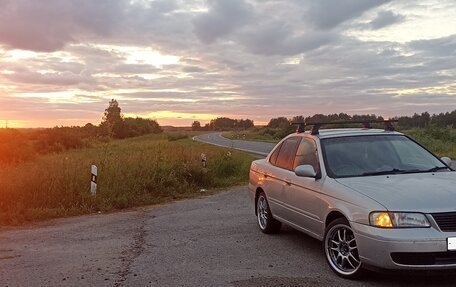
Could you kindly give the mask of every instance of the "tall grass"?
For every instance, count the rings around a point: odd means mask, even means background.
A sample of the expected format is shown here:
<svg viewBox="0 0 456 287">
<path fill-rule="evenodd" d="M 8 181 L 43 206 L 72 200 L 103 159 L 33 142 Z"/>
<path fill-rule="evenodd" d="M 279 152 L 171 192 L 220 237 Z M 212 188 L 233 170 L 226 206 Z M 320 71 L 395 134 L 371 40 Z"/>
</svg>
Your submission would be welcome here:
<svg viewBox="0 0 456 287">
<path fill-rule="evenodd" d="M 280 140 L 292 132 L 286 130 L 276 129 L 264 127 L 255 127 L 250 129 L 241 131 L 235 131 L 223 132 L 223 136 L 230 139 L 237 140 L 259 141 L 275 143 L 279 142 Z"/>
<path fill-rule="evenodd" d="M 0 168 L 0 224 L 17 224 L 22 222 L 53 217 L 111 210 L 158 203 L 201 195 L 200 190 L 225 187 L 246 183 L 249 166 L 253 156 L 233 151 L 231 156 L 226 155 L 228 150 L 212 146 L 200 144 L 187 139 L 168 141 L 166 135 L 150 135 L 141 137 L 115 141 L 91 148 L 72 150 L 56 154 L 39 156 L 33 160 L 16 164 L 3 164 Z M 98 192 L 94 198 L 90 193 L 90 167 L 93 163 L 98 166 Z M 208 160 L 208 168 L 202 168 L 200 153 L 206 153 Z"/>
<path fill-rule="evenodd" d="M 413 138 L 430 150 L 440 156 L 446 156 L 450 157 L 454 160 L 456 160 L 456 129 L 447 127 L 449 128 L 417 128 L 404 131 L 405 133 Z"/>
</svg>

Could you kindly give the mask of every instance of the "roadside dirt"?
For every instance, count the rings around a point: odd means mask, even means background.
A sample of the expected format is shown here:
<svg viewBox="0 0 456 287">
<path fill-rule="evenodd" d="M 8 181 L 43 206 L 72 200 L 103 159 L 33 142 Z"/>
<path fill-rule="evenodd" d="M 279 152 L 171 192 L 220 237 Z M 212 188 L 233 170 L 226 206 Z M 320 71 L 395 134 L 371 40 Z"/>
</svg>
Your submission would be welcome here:
<svg viewBox="0 0 456 287">
<path fill-rule="evenodd" d="M 454 286 L 456 275 L 426 274 L 384 274 L 370 273 L 361 281 L 349 281 L 341 279 L 332 273 L 325 261 L 320 242 L 285 226 L 280 234 L 271 236 L 263 234 L 258 230 L 252 206 L 248 199 L 246 187 L 238 187 L 224 193 L 191 200 L 185 200 L 158 207 L 144 208 L 139 210 L 109 214 L 74 217 L 53 221 L 52 225 L 0 231 L 0 276 L 3 286 L 234 286 L 238 287 L 257 286 Z"/>
</svg>

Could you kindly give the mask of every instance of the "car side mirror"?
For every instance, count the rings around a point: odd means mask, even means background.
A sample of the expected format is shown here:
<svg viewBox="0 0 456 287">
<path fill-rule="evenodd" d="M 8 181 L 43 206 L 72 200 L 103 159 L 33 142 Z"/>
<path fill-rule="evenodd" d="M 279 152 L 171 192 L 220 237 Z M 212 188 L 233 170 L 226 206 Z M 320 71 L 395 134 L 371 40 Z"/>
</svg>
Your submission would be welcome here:
<svg viewBox="0 0 456 287">
<path fill-rule="evenodd" d="M 441 157 L 441 159 L 447 166 L 451 166 L 452 162 L 452 160 L 448 157 Z"/>
<path fill-rule="evenodd" d="M 300 165 L 295 168 L 295 174 L 300 177 L 307 177 L 316 178 L 317 174 L 315 170 L 312 165 Z"/>
</svg>

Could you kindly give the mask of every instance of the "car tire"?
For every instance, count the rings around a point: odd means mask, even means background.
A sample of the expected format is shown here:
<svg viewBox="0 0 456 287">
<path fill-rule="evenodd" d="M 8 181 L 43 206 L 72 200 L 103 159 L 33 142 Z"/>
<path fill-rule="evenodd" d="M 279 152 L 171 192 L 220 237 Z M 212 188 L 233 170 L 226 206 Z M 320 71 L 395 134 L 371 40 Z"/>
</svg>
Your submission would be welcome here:
<svg viewBox="0 0 456 287">
<path fill-rule="evenodd" d="M 264 233 L 268 234 L 279 233 L 281 226 L 281 222 L 280 222 L 273 218 L 265 193 L 261 192 L 257 198 L 256 207 L 257 220 L 260 230 Z"/>
<path fill-rule="evenodd" d="M 361 261 L 359 257 L 356 241 L 353 230 L 352 230 L 348 221 L 344 218 L 338 218 L 330 223 L 326 229 L 323 244 L 326 259 L 331 269 L 339 276 L 346 279 L 358 279 L 364 272 Z"/>
</svg>

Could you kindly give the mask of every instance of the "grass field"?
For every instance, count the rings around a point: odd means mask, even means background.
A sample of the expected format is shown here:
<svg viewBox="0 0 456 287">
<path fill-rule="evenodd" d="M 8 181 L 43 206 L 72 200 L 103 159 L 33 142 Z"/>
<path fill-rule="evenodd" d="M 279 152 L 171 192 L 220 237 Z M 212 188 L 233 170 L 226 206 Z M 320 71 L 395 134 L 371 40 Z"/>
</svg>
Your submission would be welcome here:
<svg viewBox="0 0 456 287">
<path fill-rule="evenodd" d="M 415 129 L 406 130 L 400 131 L 413 138 L 433 152 L 439 156 L 447 156 L 456 161 L 456 129 L 450 128 L 417 128 Z M 273 142 L 279 142 L 283 137 L 277 135 L 281 132 L 278 130 L 269 130 L 266 128 L 261 128 L 255 127 L 255 128 L 239 132 L 225 132 L 222 136 L 232 139 Z"/>
<path fill-rule="evenodd" d="M 234 131 L 224 132 L 222 135 L 227 138 L 235 140 L 261 141 L 273 143 L 277 143 L 288 134 L 279 135 L 275 133 L 281 132 L 277 129 L 272 129 L 261 127 L 254 127 L 254 128 L 242 131 Z M 272 132 L 268 131 L 272 130 Z"/>
<path fill-rule="evenodd" d="M 450 128 L 432 128 L 420 129 L 416 128 L 418 129 L 414 129 L 403 131 L 408 135 L 413 138 L 433 152 L 439 156 L 447 156 L 456 161 L 456 129 Z"/>
<path fill-rule="evenodd" d="M 212 190 L 247 183 L 249 165 L 254 158 L 248 154 L 232 151 L 229 157 L 226 149 L 194 142 L 189 137 L 161 134 L 114 141 L 93 147 L 67 151 L 61 153 L 39 156 L 32 160 L 15 164 L 3 164 L 0 168 L 0 225 L 8 225 L 43 219 L 101 211 L 108 211 L 137 206 L 161 203 L 208 194 L 200 189 L 208 189 Z M 94 198 L 90 193 L 90 168 L 92 164 L 98 165 L 98 193 Z M 200 154 L 205 153 L 208 159 L 208 168 L 202 168 Z"/>
</svg>

